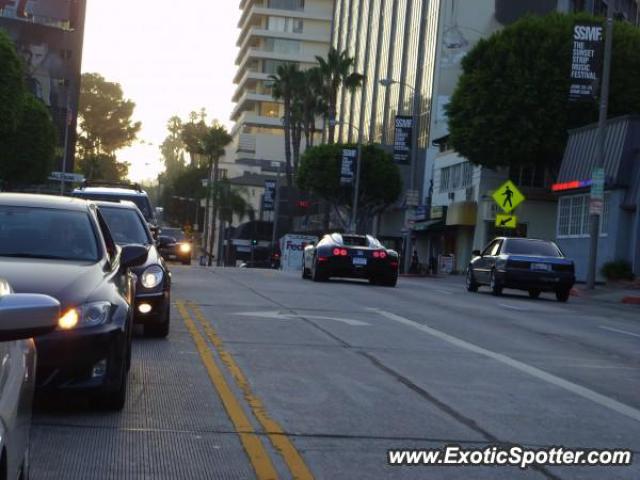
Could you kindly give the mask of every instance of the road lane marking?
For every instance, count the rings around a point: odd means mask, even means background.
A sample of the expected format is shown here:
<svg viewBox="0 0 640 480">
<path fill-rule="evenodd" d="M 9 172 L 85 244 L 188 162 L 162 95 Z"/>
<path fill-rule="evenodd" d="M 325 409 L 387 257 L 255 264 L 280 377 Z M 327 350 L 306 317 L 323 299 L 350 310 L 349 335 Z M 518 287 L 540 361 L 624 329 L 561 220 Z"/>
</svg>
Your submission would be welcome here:
<svg viewBox="0 0 640 480">
<path fill-rule="evenodd" d="M 640 334 L 638 334 L 624 330 L 622 330 L 605 326 L 599 326 L 599 328 L 617 333 L 636 337 L 640 338 Z"/>
<path fill-rule="evenodd" d="M 570 392 L 635 420 L 640 422 L 640 410 L 637 409 L 589 389 L 556 376 L 505 355 L 484 348 L 427 326 L 394 314 L 376 309 L 370 309 L 384 317 L 401 324 L 414 328 L 460 348 L 485 356 L 541 380 Z"/>
<path fill-rule="evenodd" d="M 345 318 L 327 316 L 302 314 L 298 315 L 275 311 L 269 312 L 259 311 L 261 312 L 245 312 L 235 313 L 235 315 L 244 316 L 263 318 L 268 318 L 286 320 L 303 318 L 314 319 L 322 319 L 335 321 L 347 324 L 353 326 L 370 326 L 370 324 L 366 322 L 358 320 Z"/>
<path fill-rule="evenodd" d="M 226 350 L 220 337 L 197 305 L 189 301 L 189 306 L 202 326 L 205 333 L 214 346 L 223 363 L 225 364 L 244 396 L 258 422 L 262 425 L 273 446 L 280 452 L 294 479 L 299 480 L 314 479 L 312 474 L 301 455 L 286 434 L 278 422 L 271 418 L 261 400 L 254 394 L 248 381 L 230 353 Z"/>
<path fill-rule="evenodd" d="M 277 479 L 278 475 L 265 448 L 234 394 L 231 390 L 224 376 L 215 361 L 205 339 L 198 330 L 183 301 L 177 301 L 176 306 L 187 328 L 193 339 L 202 361 L 215 388 L 239 436 L 244 449 L 248 456 L 258 479 L 263 480 Z"/>
<path fill-rule="evenodd" d="M 520 307 L 508 304 L 500 303 L 498 305 L 504 308 L 505 308 L 517 311 L 529 311 L 529 309 L 524 307 Z"/>
</svg>

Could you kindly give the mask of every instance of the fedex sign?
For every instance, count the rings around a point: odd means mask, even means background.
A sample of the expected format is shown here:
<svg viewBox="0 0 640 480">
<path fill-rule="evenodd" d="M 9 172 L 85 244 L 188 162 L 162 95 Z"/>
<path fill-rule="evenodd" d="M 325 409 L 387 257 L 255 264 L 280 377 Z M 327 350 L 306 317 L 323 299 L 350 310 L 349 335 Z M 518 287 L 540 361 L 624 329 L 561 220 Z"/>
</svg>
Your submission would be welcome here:
<svg viewBox="0 0 640 480">
<path fill-rule="evenodd" d="M 300 271 L 302 266 L 303 253 L 306 246 L 314 243 L 318 240 L 316 236 L 298 235 L 293 235 L 289 234 L 280 239 L 280 245 L 282 254 L 281 261 L 281 269 L 285 271 Z"/>
</svg>

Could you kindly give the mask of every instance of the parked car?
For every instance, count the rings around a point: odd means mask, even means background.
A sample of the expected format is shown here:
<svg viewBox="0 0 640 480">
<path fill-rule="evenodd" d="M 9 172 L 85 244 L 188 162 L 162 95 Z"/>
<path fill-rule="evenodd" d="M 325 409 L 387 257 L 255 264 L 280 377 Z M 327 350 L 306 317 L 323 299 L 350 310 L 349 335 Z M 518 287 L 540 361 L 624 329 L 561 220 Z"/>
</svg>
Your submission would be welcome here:
<svg viewBox="0 0 640 480">
<path fill-rule="evenodd" d="M 155 231 L 158 222 L 147 193 L 137 184 L 131 184 L 120 182 L 93 181 L 91 182 L 85 181 L 81 187 L 73 190 L 72 195 L 74 197 L 98 201 L 118 202 L 124 200 L 133 202 L 139 209 L 145 219 Z"/>
<path fill-rule="evenodd" d="M 0 478 L 11 479 L 29 479 L 29 435 L 31 423 L 31 414 L 35 382 L 36 358 L 35 346 L 32 337 L 49 333 L 57 327 L 60 314 L 60 305 L 58 301 L 48 296 L 33 294 L 14 294 L 9 283 L 0 278 L 0 355 L 3 359 L 0 365 L 0 449 L 2 456 L 0 463 Z"/>
<path fill-rule="evenodd" d="M 37 370 L 37 387 L 41 390 L 51 389 L 82 390 L 95 394 L 95 399 L 107 408 L 121 409 L 125 404 L 128 373 L 130 364 L 135 290 L 135 278 L 129 269 L 145 263 L 148 255 L 148 249 L 142 245 L 118 246 L 112 238 L 104 218 L 93 203 L 65 197 L 0 193 L 0 271 L 17 293 L 38 293 L 52 296 L 61 303 L 62 312 L 56 331 L 35 339 L 39 358 Z"/>
<path fill-rule="evenodd" d="M 121 248 L 130 245 L 143 245 L 148 253 L 145 262 L 131 269 L 137 278 L 136 283 L 134 323 L 144 325 L 145 335 L 155 337 L 166 337 L 170 329 L 170 310 L 171 274 L 156 245 L 146 222 L 136 205 L 131 202 L 123 201 L 119 203 L 107 202 L 96 202 L 99 211 L 104 218 L 114 240 Z"/>
<path fill-rule="evenodd" d="M 359 235 L 332 233 L 325 236 L 314 245 L 306 245 L 303 255 L 302 279 L 311 278 L 315 281 L 323 281 L 333 277 L 362 278 L 368 279 L 370 283 L 393 287 L 397 284 L 398 277 L 399 257 L 397 252 L 386 248 L 375 238 L 369 235 Z"/>
<path fill-rule="evenodd" d="M 573 261 L 566 258 L 560 249 L 554 242 L 535 239 L 502 237 L 492 240 L 483 251 L 474 251 L 472 260 L 469 265 L 466 279 L 467 291 L 476 292 L 481 285 L 489 285 L 494 295 L 501 295 L 504 288 L 518 289 L 528 291 L 531 298 L 538 298 L 542 292 L 555 292 L 558 301 L 564 302 L 568 300 L 572 288 L 575 282 L 575 269 Z"/>
<path fill-rule="evenodd" d="M 166 260 L 178 260 L 187 265 L 191 265 L 192 253 L 192 242 L 187 237 L 182 229 L 178 228 L 162 227 L 158 239 L 160 253 Z"/>
</svg>

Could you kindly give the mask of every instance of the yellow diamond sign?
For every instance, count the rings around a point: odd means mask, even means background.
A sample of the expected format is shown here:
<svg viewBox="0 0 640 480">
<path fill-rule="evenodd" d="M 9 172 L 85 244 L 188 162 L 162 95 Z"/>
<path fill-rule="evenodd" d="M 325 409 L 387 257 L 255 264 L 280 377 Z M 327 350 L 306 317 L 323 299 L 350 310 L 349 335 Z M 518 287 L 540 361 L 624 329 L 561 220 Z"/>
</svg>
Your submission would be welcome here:
<svg viewBox="0 0 640 480">
<path fill-rule="evenodd" d="M 517 218 L 515 215 L 503 214 L 497 214 L 496 219 L 495 226 L 499 228 L 506 228 L 513 229 L 517 228 Z"/>
<path fill-rule="evenodd" d="M 517 206 L 525 200 L 525 196 L 521 193 L 513 182 L 509 180 L 494 192 L 492 196 L 495 201 L 505 213 L 509 213 L 514 210 Z"/>
</svg>

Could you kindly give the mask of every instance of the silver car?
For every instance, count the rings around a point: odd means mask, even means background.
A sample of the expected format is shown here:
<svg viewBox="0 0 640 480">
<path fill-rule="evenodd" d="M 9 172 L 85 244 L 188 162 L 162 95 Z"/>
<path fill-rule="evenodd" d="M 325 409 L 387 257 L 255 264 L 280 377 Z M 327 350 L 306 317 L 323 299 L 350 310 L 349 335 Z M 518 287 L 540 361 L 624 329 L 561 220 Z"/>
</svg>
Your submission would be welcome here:
<svg viewBox="0 0 640 480">
<path fill-rule="evenodd" d="M 26 480 L 29 476 L 29 433 L 31 422 L 31 411 L 35 382 L 36 353 L 32 337 L 48 333 L 56 328 L 60 313 L 60 305 L 58 301 L 48 296 L 31 294 L 14 294 L 9 284 L 0 278 L 0 456 L 0 478 Z"/>
</svg>

